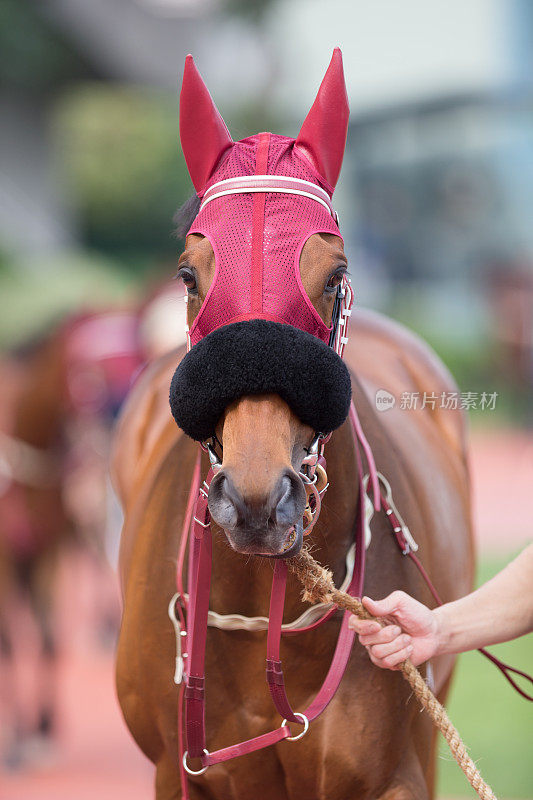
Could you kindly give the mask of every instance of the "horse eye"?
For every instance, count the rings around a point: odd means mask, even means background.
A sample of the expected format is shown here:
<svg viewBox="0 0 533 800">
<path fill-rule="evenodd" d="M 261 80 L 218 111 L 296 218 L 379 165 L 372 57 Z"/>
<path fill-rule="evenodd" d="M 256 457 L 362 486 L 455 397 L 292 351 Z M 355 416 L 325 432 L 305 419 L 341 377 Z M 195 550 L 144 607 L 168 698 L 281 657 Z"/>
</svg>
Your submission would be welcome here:
<svg viewBox="0 0 533 800">
<path fill-rule="evenodd" d="M 331 293 L 335 292 L 337 288 L 342 281 L 343 277 L 346 272 L 346 269 L 342 269 L 337 271 L 332 275 L 330 277 L 326 285 L 325 290 L 327 293 Z"/>
<path fill-rule="evenodd" d="M 193 271 L 189 268 L 185 267 L 181 267 L 178 272 L 178 277 L 181 278 L 184 284 L 187 289 L 188 293 L 197 293 L 197 287 L 196 278 Z"/>
</svg>

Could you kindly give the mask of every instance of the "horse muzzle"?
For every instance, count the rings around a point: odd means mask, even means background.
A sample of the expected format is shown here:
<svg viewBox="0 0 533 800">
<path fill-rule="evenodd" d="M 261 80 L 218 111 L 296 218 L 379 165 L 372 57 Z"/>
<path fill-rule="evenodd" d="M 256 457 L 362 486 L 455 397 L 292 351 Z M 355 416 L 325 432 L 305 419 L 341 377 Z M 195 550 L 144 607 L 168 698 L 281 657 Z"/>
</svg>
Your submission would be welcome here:
<svg viewBox="0 0 533 800">
<path fill-rule="evenodd" d="M 239 553 L 285 558 L 296 554 L 301 547 L 303 539 L 303 530 L 302 519 L 306 503 L 306 492 L 301 480 L 291 469 L 283 470 L 272 490 L 264 492 L 262 496 L 245 497 L 236 485 L 229 470 L 221 469 L 213 478 L 210 486 L 208 503 L 212 518 L 225 532 L 231 547 Z"/>
</svg>

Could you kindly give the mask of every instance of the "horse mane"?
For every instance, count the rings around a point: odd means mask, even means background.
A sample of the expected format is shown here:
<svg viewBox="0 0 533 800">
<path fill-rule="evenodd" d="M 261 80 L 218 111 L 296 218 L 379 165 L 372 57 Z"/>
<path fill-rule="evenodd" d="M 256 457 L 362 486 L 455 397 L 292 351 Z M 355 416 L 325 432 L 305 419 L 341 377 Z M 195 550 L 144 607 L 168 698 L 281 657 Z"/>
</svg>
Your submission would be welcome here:
<svg viewBox="0 0 533 800">
<path fill-rule="evenodd" d="M 194 194 L 185 201 L 177 210 L 173 218 L 174 228 L 174 235 L 178 238 L 184 239 L 199 211 L 201 201 L 197 194 Z"/>
</svg>

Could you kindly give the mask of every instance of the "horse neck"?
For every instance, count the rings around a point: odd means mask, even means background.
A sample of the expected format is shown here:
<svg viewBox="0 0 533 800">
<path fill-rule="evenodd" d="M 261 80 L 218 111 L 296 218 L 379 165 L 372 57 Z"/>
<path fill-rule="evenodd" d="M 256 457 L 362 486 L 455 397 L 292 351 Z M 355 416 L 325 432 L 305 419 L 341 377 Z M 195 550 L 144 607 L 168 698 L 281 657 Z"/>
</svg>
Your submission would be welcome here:
<svg viewBox="0 0 533 800">
<path fill-rule="evenodd" d="M 358 492 L 358 477 L 354 442 L 350 423 L 346 423 L 342 428 L 335 432 L 326 448 L 327 469 L 330 485 L 323 501 L 320 517 L 308 540 L 313 549 L 313 555 L 320 563 L 328 565 L 332 569 L 337 585 L 344 578 L 346 556 L 354 537 L 356 507 Z M 246 557 L 231 550 L 222 531 L 216 531 L 213 540 L 213 557 L 211 599 L 210 608 L 219 613 L 238 613 L 248 616 L 267 616 L 273 572 L 275 561 L 266 558 Z M 289 574 L 285 607 L 287 620 L 296 618 L 304 609 L 300 598 L 301 586 Z"/>
</svg>

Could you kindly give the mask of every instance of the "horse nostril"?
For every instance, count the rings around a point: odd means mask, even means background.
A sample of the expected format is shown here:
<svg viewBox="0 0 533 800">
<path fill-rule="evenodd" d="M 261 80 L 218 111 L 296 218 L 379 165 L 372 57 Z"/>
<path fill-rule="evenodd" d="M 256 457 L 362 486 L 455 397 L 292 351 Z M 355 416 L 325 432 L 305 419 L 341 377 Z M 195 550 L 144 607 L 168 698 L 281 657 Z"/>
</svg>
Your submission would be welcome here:
<svg viewBox="0 0 533 800">
<path fill-rule="evenodd" d="M 306 493 L 302 482 L 294 472 L 286 470 L 279 481 L 274 494 L 274 501 L 272 505 L 273 516 L 277 525 L 282 528 L 287 528 L 297 523 L 304 513 L 306 501 Z"/>
<path fill-rule="evenodd" d="M 232 535 L 232 544 L 241 543 L 239 537 L 244 537 L 243 541 L 248 547 L 252 541 L 258 540 L 262 548 L 269 536 L 276 536 L 296 524 L 303 516 L 306 500 L 305 488 L 295 472 L 288 469 L 282 471 L 273 490 L 259 497 L 249 497 L 239 491 L 231 476 L 225 469 L 221 469 L 212 479 L 208 499 L 209 510 L 215 522 Z"/>
<path fill-rule="evenodd" d="M 238 494 L 230 478 L 221 470 L 212 479 L 209 491 L 208 504 L 210 512 L 216 523 L 225 529 L 230 530 L 234 529 L 237 525 L 239 521 L 239 517 L 242 512 L 241 505 Z"/>
</svg>

